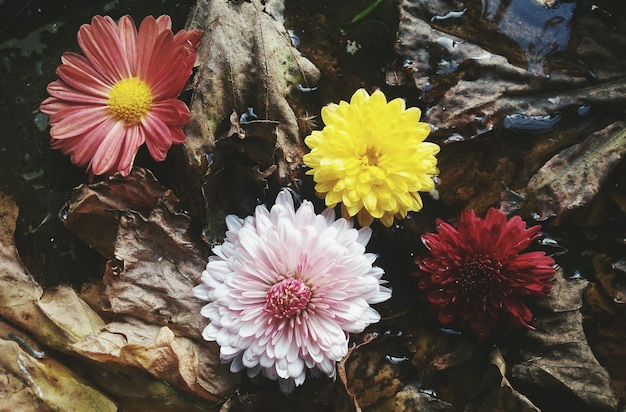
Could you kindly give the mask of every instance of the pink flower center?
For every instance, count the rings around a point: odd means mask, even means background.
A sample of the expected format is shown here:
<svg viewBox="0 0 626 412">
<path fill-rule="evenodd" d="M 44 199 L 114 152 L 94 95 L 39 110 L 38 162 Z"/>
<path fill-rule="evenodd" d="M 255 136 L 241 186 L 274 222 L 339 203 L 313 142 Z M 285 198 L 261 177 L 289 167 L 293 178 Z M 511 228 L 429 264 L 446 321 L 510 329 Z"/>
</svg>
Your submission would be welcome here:
<svg viewBox="0 0 626 412">
<path fill-rule="evenodd" d="M 501 281 L 501 263 L 485 256 L 475 256 L 470 262 L 465 262 L 461 268 L 461 275 L 459 279 L 459 289 L 464 296 L 481 297 L 489 296 L 495 290 L 499 289 L 499 285 Z"/>
<path fill-rule="evenodd" d="M 277 318 L 283 319 L 299 315 L 307 306 L 311 296 L 311 290 L 301 279 L 289 278 L 282 281 L 272 286 L 268 291 L 266 297 L 265 310 Z"/>
<path fill-rule="evenodd" d="M 149 85 L 143 81 L 137 78 L 128 78 L 118 81 L 109 91 L 107 103 L 110 112 L 116 119 L 124 121 L 126 125 L 133 125 L 139 123 L 147 113 L 151 107 L 153 102 L 153 96 Z"/>
</svg>

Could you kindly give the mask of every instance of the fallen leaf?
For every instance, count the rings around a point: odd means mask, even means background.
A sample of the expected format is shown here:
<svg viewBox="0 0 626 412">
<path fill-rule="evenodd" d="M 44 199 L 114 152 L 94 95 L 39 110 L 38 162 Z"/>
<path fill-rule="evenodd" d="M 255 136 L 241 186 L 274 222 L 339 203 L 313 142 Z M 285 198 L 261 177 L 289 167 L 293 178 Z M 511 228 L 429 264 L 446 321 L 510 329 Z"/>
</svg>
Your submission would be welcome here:
<svg viewBox="0 0 626 412">
<path fill-rule="evenodd" d="M 623 302 L 616 298 L 620 292 L 618 288 L 622 285 L 617 276 L 624 273 L 615 269 L 611 257 L 605 254 L 594 255 L 593 262 L 595 277 L 600 280 L 585 291 L 585 307 L 583 312 L 585 317 L 585 329 L 588 334 L 591 347 L 608 370 L 613 388 L 620 399 L 626 399 L 626 370 L 623 366 L 626 362 L 626 317 L 626 309 Z"/>
<path fill-rule="evenodd" d="M 521 383 L 537 385 L 543 391 L 562 394 L 577 399 L 592 410 L 616 410 L 618 401 L 611 387 L 609 375 L 596 359 L 587 341 L 583 327 L 581 309 L 583 304 L 582 296 L 589 283 L 583 279 L 564 279 L 560 270 L 557 275 L 552 291 L 546 298 L 536 300 L 537 310 L 533 311 L 536 317 L 532 324 L 535 329 L 526 334 L 523 346 L 519 351 L 520 361 L 512 367 L 512 382 L 515 387 Z"/>
<path fill-rule="evenodd" d="M 0 378 L 2 385 L 0 392 L 0 410 L 7 411 L 57 411 L 61 410 L 74 411 L 110 411 L 114 412 L 118 410 L 117 404 L 100 392 L 87 384 L 59 362 L 47 357 L 37 358 L 21 348 L 16 341 L 0 339 Z"/>
<path fill-rule="evenodd" d="M 408 411 L 439 410 L 449 410 L 451 404 L 422 389 L 421 385 L 420 372 L 415 370 L 414 366 L 411 362 L 411 336 L 396 336 L 390 335 L 367 340 L 354 348 L 340 365 L 340 377 L 344 384 L 346 391 L 354 400 L 357 410 L 377 411 L 400 410 Z"/>
<path fill-rule="evenodd" d="M 177 387 L 182 388 L 212 402 L 221 401 L 220 395 L 228 396 L 238 376 L 230 373 L 227 366 L 221 364 L 216 354 L 219 350 L 215 344 L 206 342 L 198 342 L 181 336 L 177 336 L 168 328 L 146 323 L 138 319 L 128 318 L 120 322 L 111 322 L 97 334 L 91 335 L 72 346 L 75 352 L 87 358 L 102 363 L 114 363 L 133 366 L 149 372 L 158 379 L 162 379 Z"/>
<path fill-rule="evenodd" d="M 612 262 L 610 256 L 603 254 L 599 254 L 594 256 L 593 260 L 594 272 L 602 287 L 606 294 L 612 299 L 615 304 L 620 305 L 626 304 L 626 261 L 623 259 Z M 626 306 L 622 309 L 626 310 Z"/>
<path fill-rule="evenodd" d="M 119 219 L 122 212 L 131 210 L 147 217 L 150 212 L 159 202 L 166 201 L 173 209 L 178 210 L 178 201 L 171 191 L 160 184 L 149 170 L 142 168 L 135 167 L 128 176 L 124 177 L 117 175 L 95 184 L 78 186 L 72 192 L 70 200 L 65 204 L 59 214 L 62 222 L 67 228 L 105 257 L 109 259 L 113 257 Z"/>
<path fill-rule="evenodd" d="M 554 225 L 561 223 L 565 219 L 580 220 L 582 213 L 599 192 L 604 182 L 626 153 L 626 130 L 624 122 L 619 121 L 607 127 L 592 134 L 580 143 L 563 150 L 552 158 L 532 177 L 528 183 L 527 191 L 529 195 L 528 207 L 532 209 L 537 215 L 536 220 L 543 221 L 555 217 L 549 222 Z"/>
<path fill-rule="evenodd" d="M 199 0 L 191 11 L 187 26 L 190 29 L 204 29 L 205 33 L 198 52 L 198 70 L 192 83 L 193 93 L 190 106 L 191 119 L 185 130 L 187 136 L 185 144 L 188 170 L 181 178 L 186 184 L 184 192 L 190 199 L 192 214 L 197 209 L 199 217 L 208 223 L 207 237 L 210 241 L 222 238 L 224 226 L 222 212 L 215 218 L 214 198 L 225 194 L 218 189 L 219 175 L 206 185 L 207 174 L 220 140 L 230 138 L 231 114 L 255 114 L 253 120 L 277 122 L 264 139 L 274 138 L 276 143 L 262 148 L 262 153 L 246 153 L 255 146 L 242 146 L 244 166 L 250 169 L 260 166 L 246 160 L 259 156 L 272 162 L 268 165 L 261 165 L 263 172 L 275 164 L 278 180 L 285 184 L 290 180 L 291 173 L 301 167 L 304 148 L 295 113 L 288 101 L 289 95 L 314 86 L 319 77 L 319 70 L 292 45 L 290 36 L 283 24 L 283 0 L 217 1 Z M 248 185 L 247 181 L 239 181 L 234 185 L 227 185 L 224 190 L 229 191 L 240 184 Z M 235 212 L 227 204 L 225 213 Z"/>
<path fill-rule="evenodd" d="M 586 16 L 575 26 L 571 26 L 573 3 L 554 8 L 547 8 L 530 1 L 511 5 L 499 0 L 492 0 L 478 4 L 468 4 L 466 10 L 454 9 L 449 2 L 405 0 L 401 2 L 398 36 L 395 50 L 405 58 L 403 68 L 387 78 L 406 78 L 423 93 L 422 99 L 430 106 L 423 120 L 434 125 L 433 137 L 440 139 L 452 138 L 449 142 L 471 139 L 502 127 L 510 131 L 543 131 L 552 129 L 563 120 L 562 113 L 575 112 L 578 108 L 604 104 L 625 104 L 626 84 L 623 79 L 626 68 L 616 57 L 626 44 L 622 35 L 621 41 L 608 27 L 600 27 L 597 20 Z M 571 53 L 575 58 L 569 66 L 551 64 L 552 60 L 565 51 L 572 31 L 583 40 Z M 590 77 L 581 61 L 599 68 L 599 72 Z M 441 71 L 441 65 L 454 62 L 455 70 Z M 559 37 L 547 35 L 544 30 L 560 31 Z M 435 16 L 448 16 L 451 11 L 455 16 L 437 20 Z M 536 16 L 532 19 L 526 18 L 523 14 L 531 12 Z M 587 47 L 589 41 L 595 41 L 597 48 Z M 604 63 L 612 70 L 603 70 Z"/>
<path fill-rule="evenodd" d="M 519 412 L 539 412 L 540 410 L 525 396 L 513 388 L 506 376 L 507 368 L 506 363 L 499 349 L 497 348 L 491 352 L 490 357 L 491 365 L 482 378 L 474 400 L 471 404 L 465 407 L 464 411 L 496 411 Z"/>
<path fill-rule="evenodd" d="M 278 147 L 283 152 L 279 164 L 280 174 L 284 179 L 289 172 L 300 165 L 303 148 L 297 125 L 296 116 L 285 98 L 298 87 L 311 87 L 318 81 L 319 71 L 292 46 L 289 34 L 283 25 L 283 0 L 260 1 L 256 0 L 240 2 L 214 2 L 202 0 L 197 2 L 189 17 L 188 28 L 206 30 L 198 52 L 199 67 L 193 83 L 194 94 L 191 103 L 192 120 L 186 129 L 187 139 L 185 145 L 194 164 L 201 164 L 206 154 L 211 152 L 216 142 L 218 124 L 228 118 L 232 112 L 243 113 L 251 106 L 259 118 L 278 122 Z"/>
</svg>

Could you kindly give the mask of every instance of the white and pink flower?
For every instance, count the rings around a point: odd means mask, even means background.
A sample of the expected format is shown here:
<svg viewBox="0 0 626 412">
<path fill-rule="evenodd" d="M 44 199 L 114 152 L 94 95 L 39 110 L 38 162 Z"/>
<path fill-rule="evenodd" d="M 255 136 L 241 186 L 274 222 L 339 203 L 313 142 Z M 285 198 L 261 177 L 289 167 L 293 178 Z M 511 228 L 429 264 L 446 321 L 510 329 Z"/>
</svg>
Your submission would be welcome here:
<svg viewBox="0 0 626 412">
<path fill-rule="evenodd" d="M 371 235 L 370 227 L 355 229 L 351 220 L 336 219 L 332 208 L 316 215 L 312 204 L 305 200 L 296 212 L 290 192 L 281 190 L 271 210 L 258 205 L 254 215 L 243 219 L 230 214 L 226 219 L 228 229 L 224 243 L 214 249 L 202 277 L 202 284 L 194 288 L 195 297 L 209 301 L 200 312 L 211 321 L 203 332 L 204 339 L 218 342 L 222 363 L 231 362 L 231 371 L 238 372 L 246 368 L 251 378 L 260 372 L 269 379 L 278 380 L 283 391 L 288 392 L 305 381 L 308 369 L 334 378 L 336 363 L 347 354 L 349 334 L 362 332 L 367 326 L 380 320 L 380 314 L 369 306 L 390 299 L 391 291 L 382 285 L 383 269 L 373 265 L 376 255 L 364 252 Z"/>
</svg>

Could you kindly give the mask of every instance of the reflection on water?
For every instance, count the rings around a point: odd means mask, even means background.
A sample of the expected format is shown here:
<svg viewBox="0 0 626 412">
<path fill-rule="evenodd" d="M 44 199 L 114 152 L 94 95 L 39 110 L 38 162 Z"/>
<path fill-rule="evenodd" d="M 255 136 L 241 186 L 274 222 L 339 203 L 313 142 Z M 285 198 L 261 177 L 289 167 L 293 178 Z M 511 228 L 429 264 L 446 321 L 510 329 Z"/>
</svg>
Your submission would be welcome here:
<svg viewBox="0 0 626 412">
<path fill-rule="evenodd" d="M 547 77 L 544 71 L 544 62 L 545 58 L 555 53 L 565 51 L 568 44 L 571 32 L 570 24 L 576 7 L 576 2 L 563 2 L 556 0 L 483 0 L 482 14 L 481 18 L 486 22 L 493 24 L 499 32 L 505 35 L 517 43 L 523 51 L 526 58 L 529 72 L 538 76 Z"/>
</svg>

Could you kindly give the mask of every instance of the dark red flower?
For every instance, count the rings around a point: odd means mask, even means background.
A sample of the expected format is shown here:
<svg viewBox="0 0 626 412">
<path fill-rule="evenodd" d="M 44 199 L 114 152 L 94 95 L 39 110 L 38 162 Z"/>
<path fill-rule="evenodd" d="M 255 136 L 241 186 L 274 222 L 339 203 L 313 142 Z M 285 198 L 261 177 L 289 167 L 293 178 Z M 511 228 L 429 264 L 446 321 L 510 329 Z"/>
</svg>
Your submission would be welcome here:
<svg viewBox="0 0 626 412">
<path fill-rule="evenodd" d="M 484 219 L 478 218 L 473 210 L 463 210 L 456 229 L 442 220 L 437 219 L 438 233 L 424 234 L 421 239 L 430 252 L 430 256 L 416 259 L 418 270 L 413 274 L 420 278 L 419 287 L 424 290 L 431 308 L 443 325 L 454 323 L 461 329 L 469 329 L 482 341 L 496 329 L 506 326 L 533 328 L 528 324 L 533 315 L 524 302 L 525 296 L 544 295 L 551 289 L 551 280 L 555 273 L 553 259 L 540 251 L 522 253 L 538 235 L 541 226 L 534 226 L 527 229 L 524 221 L 518 215 L 509 219 L 497 209 L 490 208 Z"/>
</svg>

